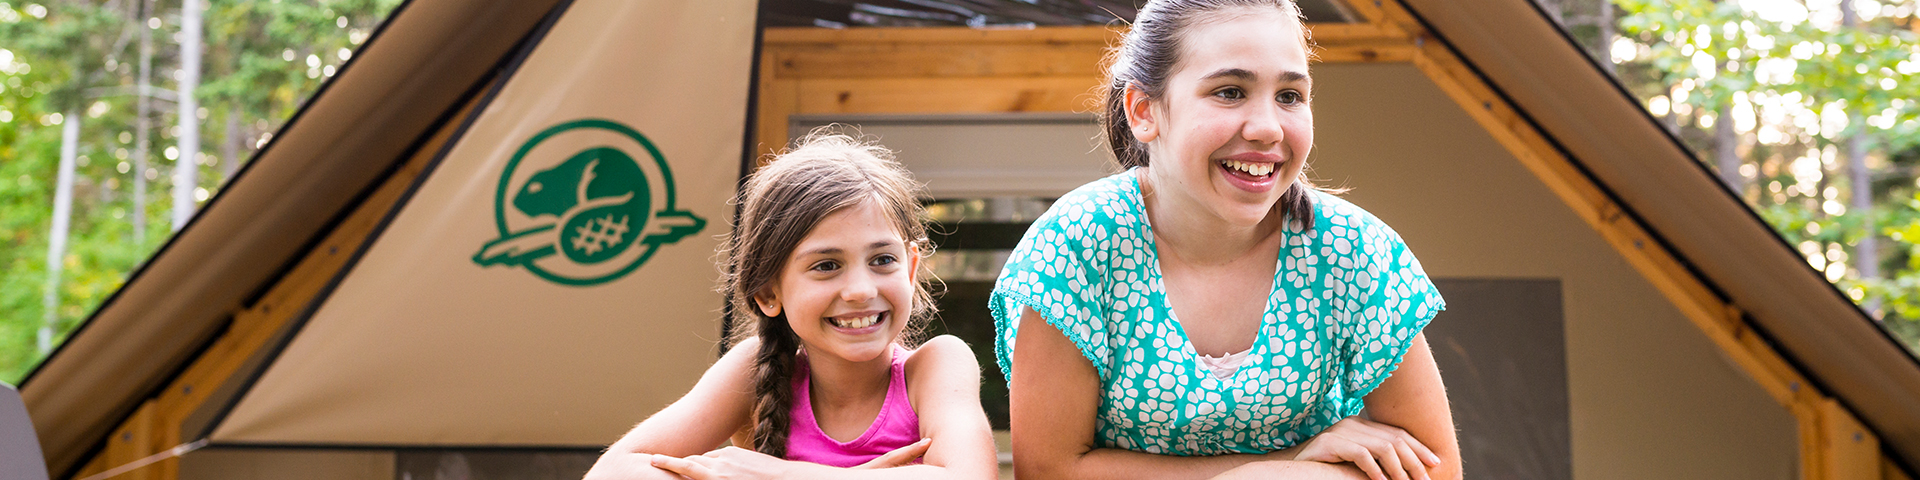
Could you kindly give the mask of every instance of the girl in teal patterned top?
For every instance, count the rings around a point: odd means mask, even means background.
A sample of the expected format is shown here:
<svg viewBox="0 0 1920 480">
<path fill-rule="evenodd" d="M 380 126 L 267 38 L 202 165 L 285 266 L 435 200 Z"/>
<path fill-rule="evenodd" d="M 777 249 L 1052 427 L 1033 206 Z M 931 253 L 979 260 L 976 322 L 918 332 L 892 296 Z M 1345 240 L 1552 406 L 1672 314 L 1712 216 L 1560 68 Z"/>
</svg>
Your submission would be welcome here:
<svg viewBox="0 0 1920 480">
<path fill-rule="evenodd" d="M 996 358 L 1010 380 L 1015 467 L 1022 478 L 1161 478 L 1230 476 L 1308 478 L 1459 478 L 1459 452 L 1439 375 L 1420 331 L 1445 304 L 1400 237 L 1377 218 L 1346 201 L 1313 188 L 1301 177 L 1312 142 L 1308 44 L 1295 6 L 1287 0 L 1151 0 L 1143 7 L 1115 55 L 1104 121 L 1113 152 L 1129 170 L 1081 187 L 1062 197 L 1028 230 L 996 284 L 990 304 L 998 330 Z"/>
</svg>

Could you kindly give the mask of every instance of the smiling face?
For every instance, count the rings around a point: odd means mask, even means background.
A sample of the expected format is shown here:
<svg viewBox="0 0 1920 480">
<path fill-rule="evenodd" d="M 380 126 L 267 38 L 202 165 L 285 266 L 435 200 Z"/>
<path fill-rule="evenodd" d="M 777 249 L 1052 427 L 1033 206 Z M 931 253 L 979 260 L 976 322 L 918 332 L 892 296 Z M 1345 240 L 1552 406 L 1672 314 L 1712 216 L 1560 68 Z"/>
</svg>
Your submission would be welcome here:
<svg viewBox="0 0 1920 480">
<path fill-rule="evenodd" d="M 1237 8 L 1211 14 L 1182 32 L 1179 56 L 1159 98 L 1149 98 L 1137 89 L 1128 89 L 1126 98 L 1129 127 L 1135 137 L 1146 144 L 1152 163 L 1147 173 L 1155 191 L 1194 214 L 1209 214 L 1234 225 L 1250 226 L 1270 219 L 1281 196 L 1298 179 L 1313 144 L 1313 120 L 1310 105 L 1311 79 L 1308 75 L 1308 56 L 1299 21 L 1274 8 Z"/>
<path fill-rule="evenodd" d="M 829 355 L 854 363 L 881 358 L 907 327 L 911 314 L 918 257 L 902 238 L 899 230 L 872 198 L 827 214 L 806 234 L 787 259 L 776 283 L 754 301 L 769 318 L 785 314 L 786 321 L 812 355 Z"/>
</svg>

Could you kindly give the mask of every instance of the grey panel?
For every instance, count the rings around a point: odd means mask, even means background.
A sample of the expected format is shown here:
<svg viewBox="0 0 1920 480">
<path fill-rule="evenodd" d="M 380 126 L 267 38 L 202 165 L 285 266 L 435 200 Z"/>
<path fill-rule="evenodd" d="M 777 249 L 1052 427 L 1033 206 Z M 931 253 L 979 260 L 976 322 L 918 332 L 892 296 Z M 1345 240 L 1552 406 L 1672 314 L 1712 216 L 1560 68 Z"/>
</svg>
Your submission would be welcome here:
<svg viewBox="0 0 1920 480">
<path fill-rule="evenodd" d="M 397 454 L 395 478 L 403 480 L 425 479 L 506 480 L 568 480 L 581 478 L 599 457 L 599 452 L 583 451 L 544 451 L 404 450 Z"/>
<path fill-rule="evenodd" d="M 1443 378 L 1459 437 L 1463 463 L 1473 479 L 1570 479 L 1572 465 L 1567 371 L 1561 283 L 1556 279 L 1440 279 L 1435 282 L 1449 306 L 1424 330 Z"/>
<path fill-rule="evenodd" d="M 0 480 L 48 480 L 44 458 L 32 422 L 17 390 L 11 385 L 0 383 Z"/>
</svg>

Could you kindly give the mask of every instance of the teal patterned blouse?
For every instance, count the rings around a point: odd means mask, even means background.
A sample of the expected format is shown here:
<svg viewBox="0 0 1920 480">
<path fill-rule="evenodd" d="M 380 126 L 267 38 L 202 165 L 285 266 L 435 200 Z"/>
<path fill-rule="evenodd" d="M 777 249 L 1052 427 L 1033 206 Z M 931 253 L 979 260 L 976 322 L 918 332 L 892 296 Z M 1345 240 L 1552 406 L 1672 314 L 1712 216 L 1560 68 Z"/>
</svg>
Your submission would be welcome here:
<svg viewBox="0 0 1920 480">
<path fill-rule="evenodd" d="M 1063 196 L 1031 226 L 1010 257 L 993 290 L 990 307 L 997 327 L 996 358 L 1009 379 L 1020 306 L 1030 307 L 1071 340 L 1098 371 L 1103 392 L 1096 420 L 1096 438 L 1101 446 L 1170 455 L 1259 454 L 1290 447 L 1364 408 L 1363 398 L 1394 370 L 1416 334 L 1445 306 L 1442 298 L 1398 235 L 1377 218 L 1338 197 L 1314 191 L 1315 229 L 1289 225 L 1260 331 L 1245 363 L 1224 382 L 1206 373 L 1167 302 L 1154 243 L 1136 177 L 1128 171 L 1090 183 Z"/>
</svg>

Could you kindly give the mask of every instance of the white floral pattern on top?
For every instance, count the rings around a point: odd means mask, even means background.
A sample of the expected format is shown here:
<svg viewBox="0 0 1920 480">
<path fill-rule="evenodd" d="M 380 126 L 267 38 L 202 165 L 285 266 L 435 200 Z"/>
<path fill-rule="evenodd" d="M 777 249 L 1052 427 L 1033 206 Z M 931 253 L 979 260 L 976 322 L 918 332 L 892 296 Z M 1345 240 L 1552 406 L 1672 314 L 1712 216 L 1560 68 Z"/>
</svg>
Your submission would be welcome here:
<svg viewBox="0 0 1920 480">
<path fill-rule="evenodd" d="M 1223 379 L 1208 373 L 1168 305 L 1151 234 L 1134 174 L 1126 171 L 1083 186 L 1062 197 L 1031 226 L 1010 257 L 992 292 L 990 307 L 997 327 L 996 358 L 1009 379 L 1020 306 L 1032 308 L 1074 343 L 1099 372 L 1103 393 L 1096 421 L 1096 440 L 1104 447 L 1172 455 L 1259 454 L 1290 447 L 1364 408 L 1362 398 L 1392 372 L 1414 337 L 1444 306 L 1444 301 L 1397 233 L 1371 214 L 1335 196 L 1313 191 L 1315 228 L 1308 232 L 1289 222 L 1261 329 L 1246 361 Z"/>
</svg>

